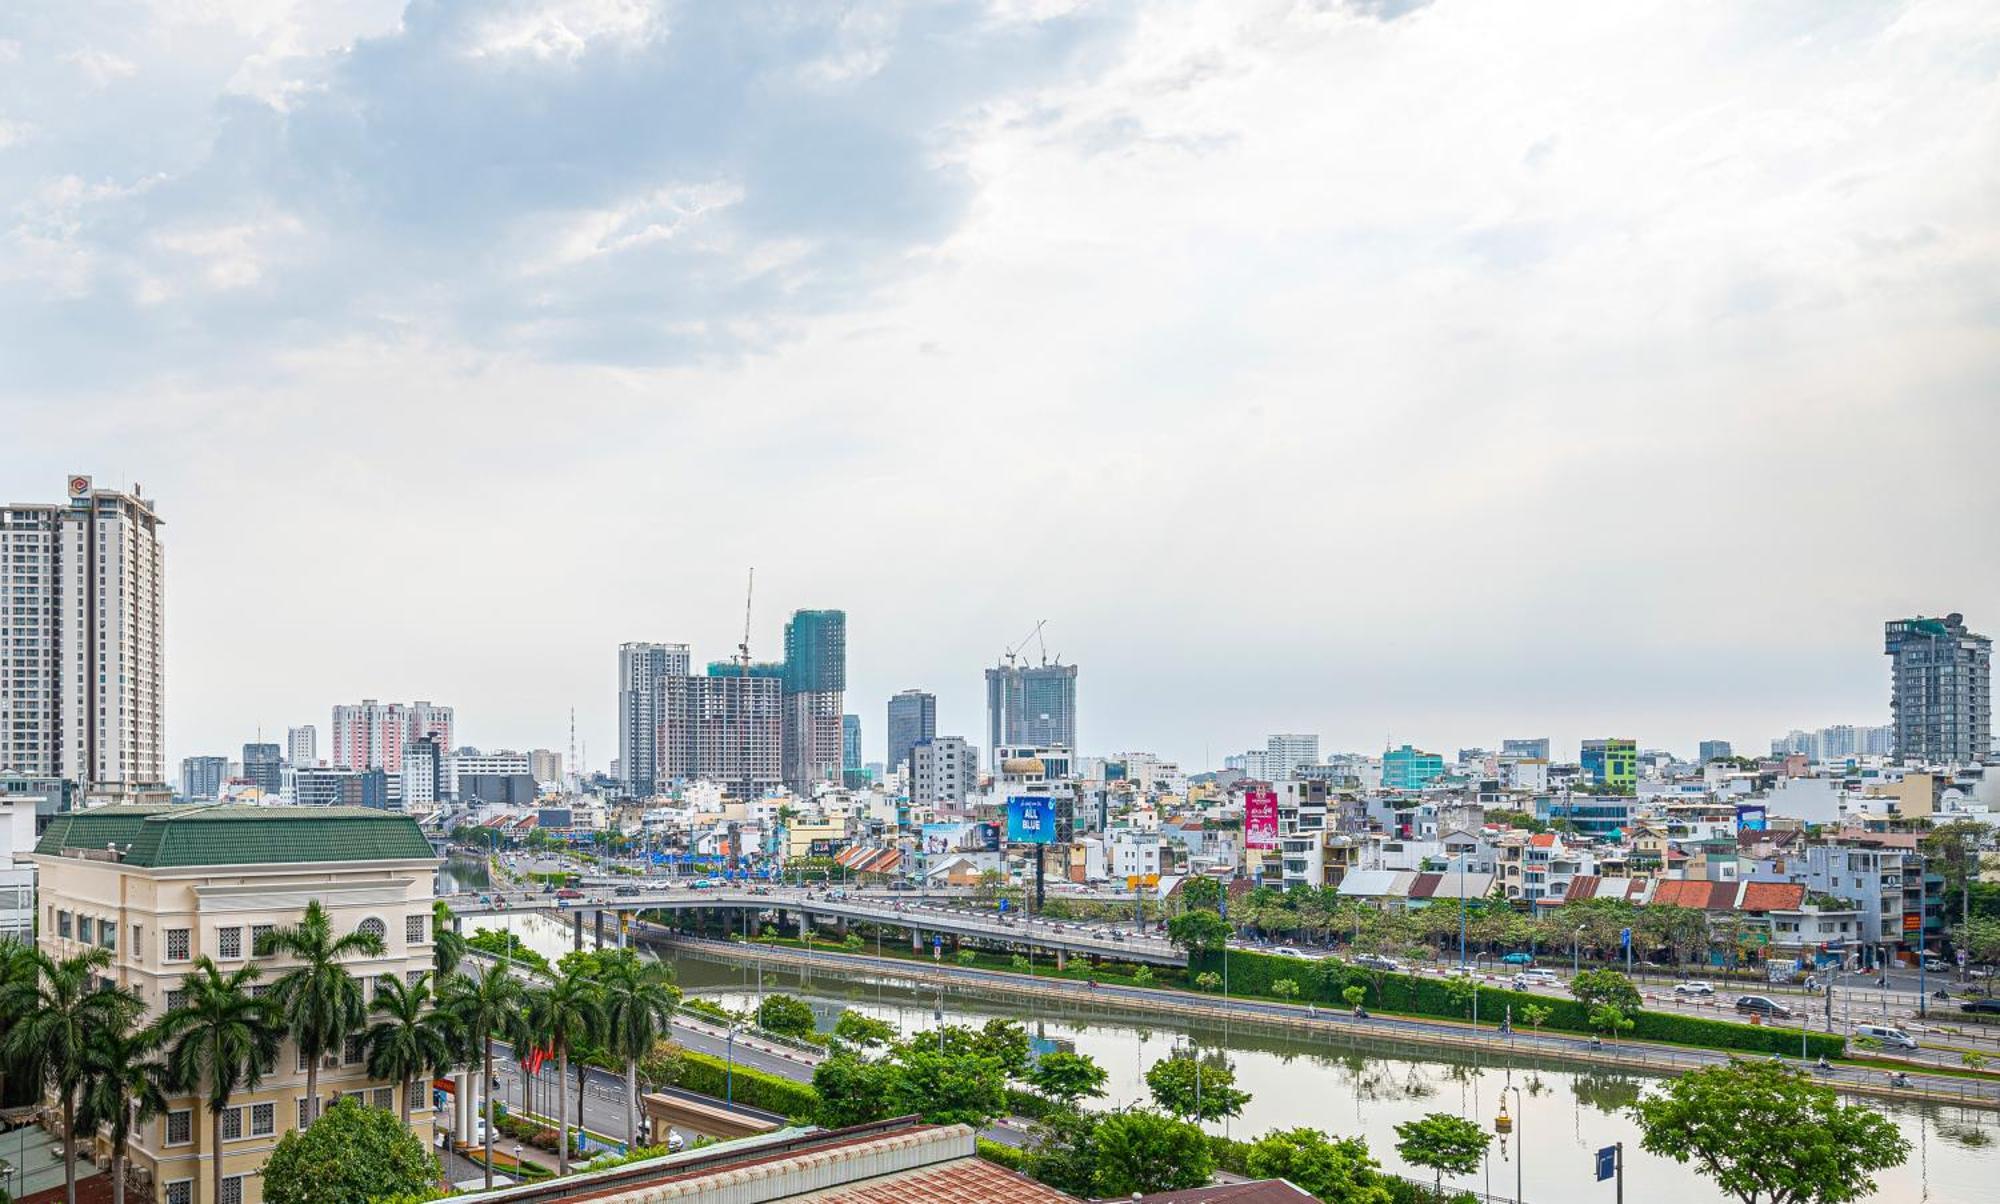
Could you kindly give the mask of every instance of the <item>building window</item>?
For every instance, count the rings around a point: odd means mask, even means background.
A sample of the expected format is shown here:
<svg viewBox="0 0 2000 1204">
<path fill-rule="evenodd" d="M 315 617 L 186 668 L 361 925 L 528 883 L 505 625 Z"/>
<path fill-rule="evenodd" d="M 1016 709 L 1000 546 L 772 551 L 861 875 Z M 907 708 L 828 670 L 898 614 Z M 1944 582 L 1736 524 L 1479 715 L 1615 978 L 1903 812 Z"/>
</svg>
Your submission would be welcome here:
<svg viewBox="0 0 2000 1204">
<path fill-rule="evenodd" d="M 56 914 L 57 920 L 57 934 L 59 938 L 68 939 L 72 937 L 73 933 L 72 915 L 68 911 L 58 910 Z"/>
<path fill-rule="evenodd" d="M 190 957 L 190 934 L 188 928 L 166 929 L 165 936 L 165 960 L 172 962 L 188 961 Z"/>
<path fill-rule="evenodd" d="M 415 988 L 428 972 L 421 970 L 406 970 L 405 975 L 406 985 L 411 988 Z"/>
<path fill-rule="evenodd" d="M 165 1010 L 169 1012 L 177 1011 L 185 1005 L 187 992 L 183 989 L 176 988 L 167 990 L 165 997 Z"/>
<path fill-rule="evenodd" d="M 374 1108 L 386 1111 L 394 1111 L 394 1088 L 376 1088 L 371 1091 L 370 1104 Z"/>
<path fill-rule="evenodd" d="M 275 1103 L 261 1103 L 251 1106 L 251 1135 L 256 1136 L 269 1136 L 275 1132 Z"/>
<path fill-rule="evenodd" d="M 264 941 L 274 930 L 274 926 L 269 924 L 260 924 L 251 926 L 251 956 L 264 956 Z"/>
<path fill-rule="evenodd" d="M 193 1197 L 192 1188 L 192 1180 L 183 1179 L 169 1182 L 165 1186 L 164 1204 L 192 1204 Z"/>
<path fill-rule="evenodd" d="M 311 1096 L 302 1096 L 296 1102 L 296 1128 L 303 1130 L 309 1126 L 308 1112 Z"/>
<path fill-rule="evenodd" d="M 221 1182 L 221 1198 L 219 1204 L 243 1204 L 243 1175 L 225 1177 Z"/>
<path fill-rule="evenodd" d="M 240 1139 L 243 1135 L 243 1107 L 230 1107 L 220 1113 L 222 1138 L 226 1141 Z"/>
<path fill-rule="evenodd" d="M 131 943 L 131 954 L 135 961 L 143 958 L 143 926 L 134 922 L 132 926 Z"/>
<path fill-rule="evenodd" d="M 345 1039 L 341 1056 L 342 1063 L 349 1065 L 359 1063 L 362 1059 L 362 1038 L 357 1035 L 350 1035 Z"/>
<path fill-rule="evenodd" d="M 233 926 L 217 928 L 217 937 L 218 957 L 227 960 L 234 960 L 242 958 L 242 928 Z"/>
<path fill-rule="evenodd" d="M 76 921 L 77 939 L 84 943 L 91 943 L 95 939 L 93 918 L 85 915 L 78 915 Z"/>
<path fill-rule="evenodd" d="M 115 951 L 117 947 L 117 939 L 118 927 L 116 923 L 110 920 L 101 920 L 98 926 L 100 946 L 109 951 Z"/>
<path fill-rule="evenodd" d="M 406 942 L 413 945 L 426 943 L 427 938 L 426 922 L 427 917 L 421 914 L 413 914 L 406 917 Z"/>
<path fill-rule="evenodd" d="M 192 1140 L 192 1112 L 188 1110 L 174 1110 L 167 1113 L 165 1124 L 164 1145 L 171 1146 L 190 1144 Z"/>
<path fill-rule="evenodd" d="M 381 919 L 373 917 L 369 917 L 362 920 L 357 926 L 356 932 L 366 935 L 372 936 L 379 940 L 386 939 L 386 926 Z"/>
</svg>

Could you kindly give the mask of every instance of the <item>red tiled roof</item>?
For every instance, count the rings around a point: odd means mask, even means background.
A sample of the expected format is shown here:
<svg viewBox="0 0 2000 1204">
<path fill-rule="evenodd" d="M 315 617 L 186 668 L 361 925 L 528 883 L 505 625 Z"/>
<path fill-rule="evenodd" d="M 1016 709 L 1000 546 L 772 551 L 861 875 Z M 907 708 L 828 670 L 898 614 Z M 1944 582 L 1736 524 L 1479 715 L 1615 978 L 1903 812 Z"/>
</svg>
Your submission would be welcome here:
<svg viewBox="0 0 2000 1204">
<path fill-rule="evenodd" d="M 1298 1201 L 1314 1201 L 1315 1197 L 1282 1179 L 1267 1179 L 1248 1182 L 1216 1185 L 1159 1193 L 1133 1198 L 1135 1204 L 1294 1204 Z"/>
<path fill-rule="evenodd" d="M 1650 904 L 1657 906 L 1676 906 L 1703 909 L 1707 907 L 1711 888 L 1714 884 L 1705 881 L 1663 880 L 1656 885 Z"/>
<path fill-rule="evenodd" d="M 1765 912 L 1798 909 L 1803 903 L 1807 890 L 1804 884 L 1751 882 L 1744 884 L 1739 908 L 1751 912 Z"/>
<path fill-rule="evenodd" d="M 1535 847 L 1542 848 L 1552 848 L 1556 842 L 1556 836 L 1552 833 L 1539 833 L 1531 835 L 1530 844 Z"/>
<path fill-rule="evenodd" d="M 1596 892 L 1600 878 L 1596 875 L 1577 875 L 1571 879 L 1564 898 L 1564 902 L 1576 902 L 1592 898 Z"/>
<path fill-rule="evenodd" d="M 812 1204 L 1070 1204 L 1075 1198 L 978 1158 L 969 1158 L 948 1163 L 870 1180 L 850 1186 L 825 1190 L 811 1194 Z"/>
<path fill-rule="evenodd" d="M 1434 873 L 1420 873 L 1413 880 L 1409 888 L 1408 897 L 1414 899 L 1426 899 L 1434 897 L 1444 875 Z"/>
</svg>

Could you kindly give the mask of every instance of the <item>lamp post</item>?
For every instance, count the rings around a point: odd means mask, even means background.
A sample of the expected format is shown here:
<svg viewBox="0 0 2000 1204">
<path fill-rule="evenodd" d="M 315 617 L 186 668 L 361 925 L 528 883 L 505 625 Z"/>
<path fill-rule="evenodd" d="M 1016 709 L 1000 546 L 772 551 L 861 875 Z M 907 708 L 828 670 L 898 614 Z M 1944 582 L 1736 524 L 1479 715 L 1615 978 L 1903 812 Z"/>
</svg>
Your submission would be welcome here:
<svg viewBox="0 0 2000 1204">
<path fill-rule="evenodd" d="M 725 1047 L 726 1051 L 726 1093 L 725 1098 L 726 1104 L 733 1107 L 733 1044 L 737 1029 L 736 1022 L 731 1022 L 727 1030 Z"/>
<path fill-rule="evenodd" d="M 1514 1092 L 1516 1113 L 1524 1113 L 1519 1087 L 1509 1084 L 1501 1089 L 1500 1111 L 1494 1122 L 1496 1131 L 1504 1136 L 1513 1129 L 1515 1123 L 1506 1111 L 1506 1096 L 1509 1091 Z M 1517 1176 L 1515 1204 L 1522 1204 L 1523 1196 L 1522 1187 L 1525 1140 L 1517 1140 L 1515 1157 Z"/>
</svg>

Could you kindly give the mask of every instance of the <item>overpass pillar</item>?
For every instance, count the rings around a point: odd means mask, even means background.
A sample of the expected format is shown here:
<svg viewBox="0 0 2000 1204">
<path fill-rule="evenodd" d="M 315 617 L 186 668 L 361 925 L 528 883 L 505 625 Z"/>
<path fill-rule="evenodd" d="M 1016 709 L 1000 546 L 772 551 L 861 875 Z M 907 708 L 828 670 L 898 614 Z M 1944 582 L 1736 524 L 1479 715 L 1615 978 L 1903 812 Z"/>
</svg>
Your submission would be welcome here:
<svg viewBox="0 0 2000 1204">
<path fill-rule="evenodd" d="M 580 911 L 572 913 L 573 929 L 573 951 L 582 951 L 584 947 L 583 926 L 582 914 Z"/>
<path fill-rule="evenodd" d="M 798 938 L 804 941 L 812 924 L 812 918 L 808 913 L 801 911 L 798 918 Z"/>
<path fill-rule="evenodd" d="M 1055 964 L 1057 972 L 1060 973 L 1066 969 L 1066 951 L 1060 947 L 1055 948 Z"/>
<path fill-rule="evenodd" d="M 595 947 L 600 950 L 604 947 L 605 939 L 604 935 L 603 912 L 599 910 L 592 913 Z"/>
<path fill-rule="evenodd" d="M 911 928 L 911 948 L 913 952 L 921 953 L 923 946 L 923 935 L 920 929 Z"/>
</svg>

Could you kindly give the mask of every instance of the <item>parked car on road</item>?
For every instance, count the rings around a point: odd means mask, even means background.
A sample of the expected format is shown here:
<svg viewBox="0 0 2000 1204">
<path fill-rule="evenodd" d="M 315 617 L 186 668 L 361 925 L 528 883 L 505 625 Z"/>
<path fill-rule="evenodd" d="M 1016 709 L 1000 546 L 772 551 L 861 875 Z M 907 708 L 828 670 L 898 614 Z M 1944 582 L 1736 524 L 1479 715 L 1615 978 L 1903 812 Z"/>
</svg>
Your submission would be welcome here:
<svg viewBox="0 0 2000 1204">
<path fill-rule="evenodd" d="M 1961 1012 L 1979 1014 L 2000 1014 L 2000 997 L 1975 1000 L 1961 1005 Z"/>
<path fill-rule="evenodd" d="M 1734 1006 L 1737 1011 L 1749 1014 L 1776 1017 L 1787 1017 L 1793 1014 L 1788 1006 L 1764 996 L 1754 995 L 1743 995 L 1736 999 Z"/>
<path fill-rule="evenodd" d="M 1951 968 L 1950 964 L 1943 959 L 1935 957 L 1925 958 L 1923 965 L 1926 971 L 1930 973 L 1947 973 Z"/>
<path fill-rule="evenodd" d="M 1525 989 L 1529 987 L 1540 987 L 1553 988 L 1561 986 L 1561 980 L 1555 972 L 1544 968 L 1530 968 L 1515 975 L 1515 983 L 1522 984 L 1515 989 Z"/>
<path fill-rule="evenodd" d="M 1707 997 L 1712 996 L 1716 993 L 1713 985 L 1706 982 L 1696 981 L 1678 983 L 1674 988 L 1674 995 L 1682 997 Z"/>
<path fill-rule="evenodd" d="M 1853 1035 L 1858 1038 L 1872 1038 L 1888 1048 L 1912 1051 L 1919 1049 L 1919 1043 L 1907 1032 L 1897 1027 L 1885 1025 L 1862 1024 L 1854 1026 Z"/>
<path fill-rule="evenodd" d="M 1512 952 L 1503 956 L 1500 960 L 1503 964 L 1521 966 L 1532 966 L 1536 958 L 1530 953 L 1524 952 Z"/>
<path fill-rule="evenodd" d="M 1280 946 L 1270 950 L 1272 955 L 1291 958 L 1303 958 L 1307 956 L 1299 950 L 1289 946 Z"/>
<path fill-rule="evenodd" d="M 1370 969 L 1393 972 L 1402 970 L 1401 965 L 1394 959 L 1374 954 L 1361 954 L 1354 958 L 1355 965 Z"/>
</svg>

